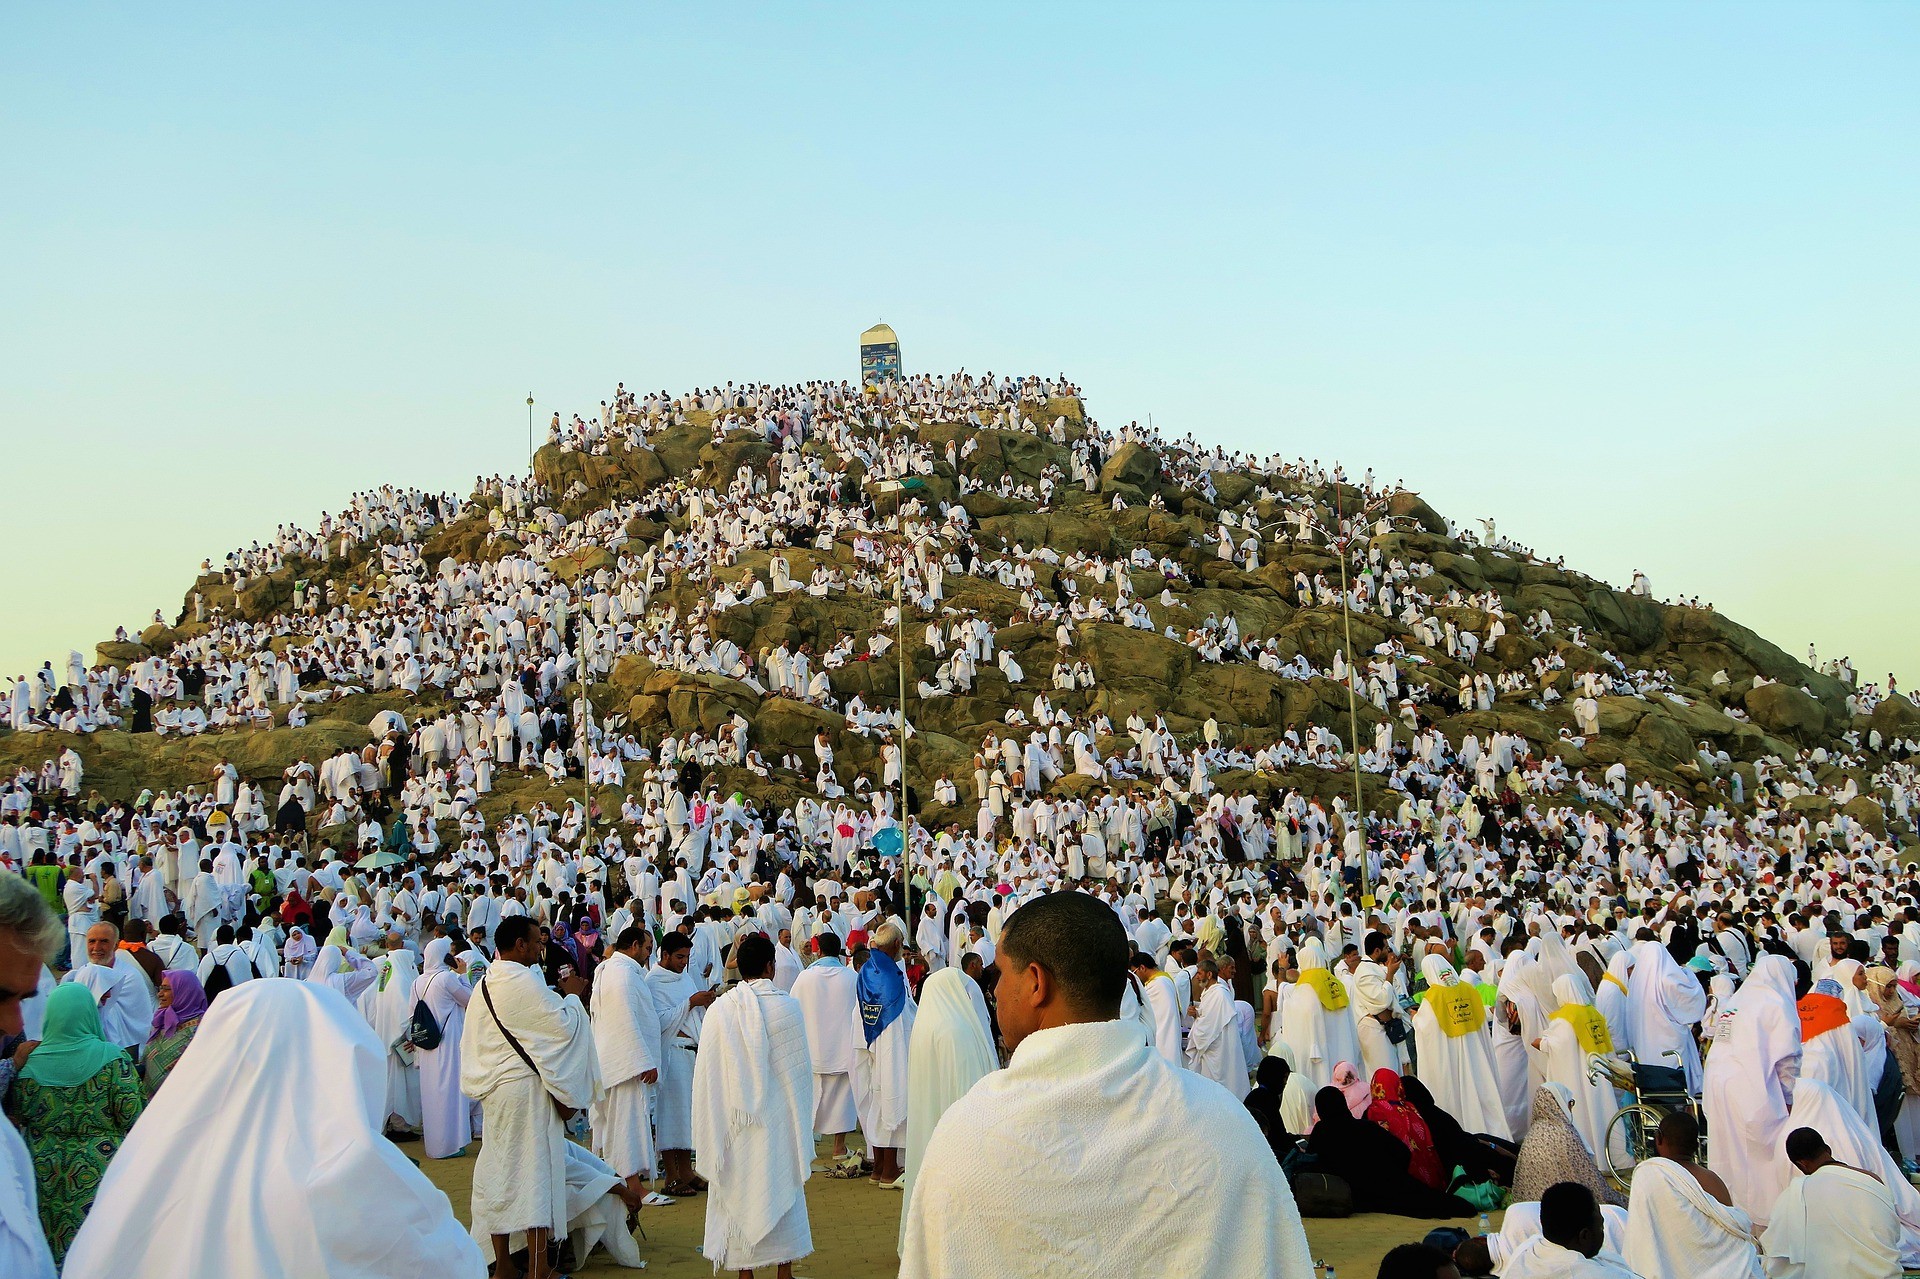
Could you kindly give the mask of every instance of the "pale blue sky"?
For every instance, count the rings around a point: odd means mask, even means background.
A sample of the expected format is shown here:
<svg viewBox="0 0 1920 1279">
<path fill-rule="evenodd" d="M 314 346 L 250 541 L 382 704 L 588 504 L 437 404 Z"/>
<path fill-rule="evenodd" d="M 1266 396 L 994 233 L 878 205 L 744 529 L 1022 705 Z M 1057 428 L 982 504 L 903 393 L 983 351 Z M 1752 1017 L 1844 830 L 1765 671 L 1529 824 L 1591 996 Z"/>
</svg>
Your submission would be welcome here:
<svg viewBox="0 0 1920 1279">
<path fill-rule="evenodd" d="M 1491 514 L 1517 538 L 1617 583 L 1643 567 L 1661 594 L 1698 593 L 1793 651 L 1851 652 L 1868 676 L 1917 672 L 1911 501 L 1920 479 L 1920 7 L 1904 4 L 1420 5 L 1240 6 L 560 6 L 90 6 L 17 7 L 0 45 L 0 425 L 8 498 L 0 507 L 0 666 L 7 674 L 177 606 L 198 562 L 386 481 L 465 489 L 475 474 L 523 465 L 527 390 L 548 410 L 589 408 L 613 388 L 854 375 L 856 333 L 882 317 L 899 329 L 909 369 L 1068 372 L 1107 422 L 1137 417 L 1234 446 L 1314 456 L 1403 478 L 1456 518 Z"/>
</svg>

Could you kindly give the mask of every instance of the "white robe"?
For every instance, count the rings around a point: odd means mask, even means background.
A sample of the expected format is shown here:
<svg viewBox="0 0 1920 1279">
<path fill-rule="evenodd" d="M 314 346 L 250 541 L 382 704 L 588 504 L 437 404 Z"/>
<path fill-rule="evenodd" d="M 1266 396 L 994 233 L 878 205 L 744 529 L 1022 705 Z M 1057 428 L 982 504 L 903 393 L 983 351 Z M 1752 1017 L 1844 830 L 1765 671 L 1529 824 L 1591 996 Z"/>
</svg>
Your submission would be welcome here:
<svg viewBox="0 0 1920 1279">
<path fill-rule="evenodd" d="M 794 983 L 792 993 L 803 1012 L 816 1086 L 813 1131 L 828 1136 L 854 1131 L 860 1122 L 851 1084 L 856 1050 L 864 1040 L 858 1028 L 857 973 L 842 963 L 827 958 L 806 968 Z"/>
<path fill-rule="evenodd" d="M 1002 1279 L 1013 1274 L 1077 1279 L 1114 1274 L 1117 1257 L 1129 1274 L 1207 1276 L 1211 1279 L 1304 1279 L 1312 1273 L 1311 1252 L 1285 1177 L 1250 1113 L 1225 1090 L 1165 1061 L 1130 1024 L 1110 1020 L 1032 1032 L 1016 1049 L 1007 1068 L 989 1074 L 948 1109 L 930 1139 L 908 1206 L 900 1279 Z M 1151 1176 L 1116 1176 L 1126 1168 L 1154 1170 Z"/>
<path fill-rule="evenodd" d="M 709 1183 L 703 1253 L 718 1270 L 750 1269 L 794 1261 L 812 1253 L 804 1190 L 812 1160 L 813 1075 L 802 1014 L 797 1001 L 763 978 L 738 983 L 707 1010 L 695 1069 L 693 1119 L 696 1164 Z"/>
<path fill-rule="evenodd" d="M 414 1052 L 420 1087 L 424 1155 L 433 1159 L 453 1157 L 471 1142 L 474 1104 L 460 1089 L 460 1053 L 471 987 L 467 977 L 443 967 L 422 974 L 415 980 L 411 996 L 415 1002 L 424 1001 L 443 1033 L 439 1048 Z M 437 942 L 426 948 L 429 965 L 435 961 Z"/>
<path fill-rule="evenodd" d="M 1707 1192 L 1694 1175 L 1675 1162 L 1657 1157 L 1641 1161 L 1635 1169 L 1630 1194 L 1624 1260 L 1643 1279 L 1764 1279 L 1750 1218 L 1741 1208 L 1724 1205 Z"/>
<path fill-rule="evenodd" d="M 623 1178 L 639 1174 L 651 1176 L 656 1166 L 651 1125 L 651 1105 L 654 1085 L 642 1081 L 640 1076 L 659 1069 L 660 1041 L 659 1019 L 645 971 L 631 958 L 616 952 L 596 969 L 593 980 L 592 1023 L 605 1096 L 592 1108 L 593 1151 Z"/>
<path fill-rule="evenodd" d="M 1411 1017 L 1418 1069 L 1416 1075 L 1428 1089 L 1438 1107 L 1452 1115 L 1468 1134 L 1485 1134 L 1509 1140 L 1513 1139 L 1493 1065 L 1490 1041 L 1485 1027 L 1459 1036 L 1447 1035 L 1434 1011 L 1424 1001 Z M 1459 984 L 1450 966 L 1441 956 L 1429 956 L 1422 962 L 1429 984 Z"/>
<path fill-rule="evenodd" d="M 1708 1165 L 1726 1184 L 1736 1204 L 1764 1230 L 1774 1203 L 1795 1171 L 1784 1155 L 1792 1091 L 1801 1069 L 1801 1031 L 1795 1000 L 1795 973 L 1789 959 L 1763 954 L 1733 996 L 1725 1003 L 1704 1070 L 1704 1117 L 1710 1134 Z"/>
<path fill-rule="evenodd" d="M 1902 1273 L 1902 1237 L 1889 1186 L 1854 1168 L 1830 1166 L 1819 1168 L 1811 1177 L 1796 1174 L 1772 1210 L 1772 1222 L 1764 1237 L 1772 1279 L 1894 1279 Z"/>
<path fill-rule="evenodd" d="M 387 1279 L 395 1274 L 483 1279 L 486 1263 L 440 1191 L 382 1133 L 385 1048 L 344 997 L 321 985 L 281 980 L 249 982 L 214 1001 L 187 1050 L 108 1166 L 92 1210 L 64 1262 L 66 1279 L 201 1279 L 213 1275 L 326 1275 L 330 1279 Z M 156 1246 L 156 1211 L 165 1212 L 165 1246 Z"/>
<path fill-rule="evenodd" d="M 565 1230 L 565 1135 L 554 1102 L 576 1109 L 590 1106 L 599 1092 L 598 1066 L 588 1016 L 577 997 L 560 997 L 547 988 L 538 971 L 507 960 L 496 960 L 476 988 L 460 1045 L 462 1090 L 482 1104 L 486 1136 L 474 1169 L 472 1212 L 473 1229 L 493 1236 L 541 1228 Z M 532 1070 L 505 1038 L 508 1030 L 539 1069 Z"/>
<path fill-rule="evenodd" d="M 851 1024 L 857 1039 L 854 1058 L 853 1090 L 861 1127 L 869 1149 L 904 1147 L 908 1114 L 910 1041 L 917 1008 L 910 994 L 905 996 L 904 1008 L 870 1045 L 866 1044 L 857 1003 Z"/>
<path fill-rule="evenodd" d="M 689 970 L 678 973 L 656 966 L 647 973 L 661 1029 L 660 1072 L 655 1091 L 656 1113 L 656 1142 L 659 1150 L 692 1150 L 692 1085 L 703 1010 L 689 1007 L 687 1001 L 702 988 Z"/>
<path fill-rule="evenodd" d="M 1194 1024 L 1189 1031 L 1186 1050 L 1188 1068 L 1222 1085 L 1238 1099 L 1243 1099 L 1249 1090 L 1248 1071 L 1237 1025 L 1235 1003 L 1230 983 L 1216 981 L 1201 999 Z"/>
<path fill-rule="evenodd" d="M 30 1151 L 11 1123 L 0 1123 L 0 1274 L 21 1279 L 56 1279 L 54 1263 L 37 1211 L 37 1187 Z"/>
</svg>

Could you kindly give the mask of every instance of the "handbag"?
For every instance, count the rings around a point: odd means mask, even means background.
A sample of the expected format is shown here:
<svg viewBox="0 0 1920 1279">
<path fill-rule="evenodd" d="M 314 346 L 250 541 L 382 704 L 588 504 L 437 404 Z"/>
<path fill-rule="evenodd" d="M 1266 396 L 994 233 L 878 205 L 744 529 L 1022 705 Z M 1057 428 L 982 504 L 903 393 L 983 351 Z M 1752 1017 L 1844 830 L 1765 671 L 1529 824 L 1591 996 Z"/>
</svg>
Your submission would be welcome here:
<svg viewBox="0 0 1920 1279">
<path fill-rule="evenodd" d="M 536 1081 L 540 1082 L 550 1099 L 563 1126 L 573 1117 L 575 1109 L 564 1104 L 545 1087 L 545 1083 L 537 1065 L 517 1039 L 504 1025 L 495 1008 L 485 978 L 480 983 L 480 989 L 489 1012 L 504 1038 L 534 1074 Z"/>
<path fill-rule="evenodd" d="M 444 1037 L 444 1030 L 431 1013 L 425 998 L 426 992 L 431 989 L 431 977 L 427 987 L 416 1001 L 407 1026 L 401 1037 L 401 1041 L 418 1051 L 432 1051 L 440 1047 Z"/>
</svg>

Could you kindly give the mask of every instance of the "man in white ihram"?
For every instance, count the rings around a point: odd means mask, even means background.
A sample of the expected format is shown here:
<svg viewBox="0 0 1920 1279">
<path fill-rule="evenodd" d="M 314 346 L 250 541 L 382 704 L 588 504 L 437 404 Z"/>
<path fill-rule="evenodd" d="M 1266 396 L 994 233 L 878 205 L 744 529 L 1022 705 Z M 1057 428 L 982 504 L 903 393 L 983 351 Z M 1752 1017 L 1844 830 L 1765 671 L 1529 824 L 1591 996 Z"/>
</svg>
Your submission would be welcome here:
<svg viewBox="0 0 1920 1279">
<path fill-rule="evenodd" d="M 929 1141 L 910 1204 L 902 1250 L 901 1279 L 1001 1279 L 1009 1275 L 1155 1279 L 1176 1274 L 1222 1279 L 1309 1279 L 1313 1265 L 1291 1189 L 1253 1119 L 1229 1091 L 1160 1057 L 1133 1023 L 1118 1020 L 1131 947 L 1113 909 L 1091 896 L 1065 890 L 1036 898 L 1010 916 L 999 940 L 997 1000 L 1002 1037 L 1014 1053 L 1008 1067 L 987 1075 L 945 1113 Z"/>
<path fill-rule="evenodd" d="M 811 1254 L 812 1244 L 804 1190 L 813 1156 L 812 1118 L 814 1078 L 800 1005 L 771 981 L 776 955 L 773 941 L 758 932 L 742 939 L 735 955 L 741 981 L 707 1009 L 695 1067 L 693 1133 L 697 1164 L 709 1182 L 703 1254 L 719 1269 L 732 1269 L 747 1277 L 758 1267 L 775 1265 L 778 1279 L 792 1279 L 792 1262 Z"/>
<path fill-rule="evenodd" d="M 856 1046 L 861 1040 L 858 1023 L 857 975 L 840 958 L 840 938 L 829 930 L 815 937 L 821 956 L 794 981 L 791 993 L 803 1012 L 815 1079 L 815 1102 L 812 1123 L 813 1132 L 833 1138 L 831 1158 L 836 1164 L 847 1157 L 847 1134 L 858 1127 L 859 1119 L 852 1083 Z"/>
<path fill-rule="evenodd" d="M 604 1094 L 592 1107 L 591 1122 L 594 1150 L 637 1194 L 646 1194 L 643 1182 L 657 1171 L 651 1124 L 651 1098 L 659 1074 L 660 1025 L 645 967 L 653 939 L 644 927 L 628 926 L 615 938 L 611 954 L 595 971 L 593 979 L 592 1024 Z"/>
<path fill-rule="evenodd" d="M 509 1251 L 509 1236 L 525 1230 L 528 1241 L 528 1279 L 549 1279 L 547 1244 L 551 1231 L 567 1231 L 566 1136 L 560 1108 L 581 1109 L 595 1102 L 600 1088 L 596 1051 L 588 1015 L 579 998 L 586 980 L 571 972 L 561 979 L 562 995 L 556 996 L 544 983 L 539 965 L 544 948 L 534 921 L 528 915 L 505 918 L 495 932 L 496 959 L 474 992 L 461 1039 L 461 1090 L 482 1104 L 484 1140 L 474 1169 L 472 1207 L 473 1229 L 492 1237 L 496 1261 L 495 1279 L 519 1279 L 520 1272 Z"/>
<path fill-rule="evenodd" d="M 130 953 L 119 949 L 120 932 L 112 923 L 98 922 L 88 929 L 84 941 L 85 961 L 76 966 L 67 980 L 90 988 L 100 1011 L 103 1036 L 134 1056 L 149 1038 L 156 1001 L 146 977 Z"/>
</svg>

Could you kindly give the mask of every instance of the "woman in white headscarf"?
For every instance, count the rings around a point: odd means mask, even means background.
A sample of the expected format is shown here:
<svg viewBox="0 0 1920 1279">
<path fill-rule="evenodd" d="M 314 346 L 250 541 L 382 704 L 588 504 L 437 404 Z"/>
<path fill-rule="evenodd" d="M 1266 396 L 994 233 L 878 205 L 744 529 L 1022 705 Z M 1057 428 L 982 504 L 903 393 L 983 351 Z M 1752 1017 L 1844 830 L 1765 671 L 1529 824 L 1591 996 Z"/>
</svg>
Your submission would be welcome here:
<svg viewBox="0 0 1920 1279">
<path fill-rule="evenodd" d="M 975 982 L 958 968 L 946 968 L 932 974 L 924 984 L 909 1043 L 908 1108 L 901 1220 L 902 1241 L 916 1174 L 930 1138 L 942 1115 L 981 1079 L 999 1067 L 998 1058 L 979 1017 Z"/>
<path fill-rule="evenodd" d="M 1656 941 L 1644 941 L 1635 946 L 1628 1009 L 1629 1035 L 1637 1060 L 1644 1064 L 1683 1068 L 1688 1089 L 1696 1092 L 1701 1086 L 1701 1061 L 1692 1031 L 1705 1015 L 1708 994 L 1692 972 L 1679 966 L 1665 947 Z"/>
<path fill-rule="evenodd" d="M 423 970 L 411 985 L 410 1000 L 424 1004 L 441 1031 L 440 1045 L 432 1049 L 416 1049 L 415 1058 L 419 1074 L 423 1152 L 428 1158 L 439 1159 L 459 1155 L 471 1141 L 474 1104 L 460 1088 L 460 1044 L 472 986 L 457 962 L 449 958 L 453 940 L 441 936 L 426 944 Z"/>
<path fill-rule="evenodd" d="M 282 975 L 302 981 L 309 975 L 318 950 L 317 945 L 302 925 L 295 925 L 290 930 L 282 952 Z"/>
<path fill-rule="evenodd" d="M 1612 955 L 1607 961 L 1605 973 L 1594 992 L 1594 1006 L 1607 1021 L 1610 1035 L 1617 1051 L 1624 1053 L 1633 1051 L 1629 1033 L 1629 996 L 1632 959 L 1630 950 L 1621 950 Z"/>
<path fill-rule="evenodd" d="M 1428 989 L 1412 1018 L 1417 1074 L 1439 1107 L 1452 1115 L 1466 1132 L 1511 1140 L 1514 1134 L 1506 1113 L 1494 1069 L 1486 1028 L 1486 1010 L 1477 987 L 1462 982 L 1444 955 L 1427 954 L 1419 965 Z"/>
<path fill-rule="evenodd" d="M 1833 964 L 1827 975 L 1840 983 L 1854 1032 L 1860 1044 L 1870 1090 L 1877 1091 L 1885 1069 L 1887 1042 L 1885 1025 L 1867 989 L 1865 966 L 1859 960 L 1845 959 Z"/>
<path fill-rule="evenodd" d="M 1334 1067 L 1341 1062 L 1356 1062 L 1361 1059 L 1357 1027 L 1345 987 L 1330 969 L 1320 940 L 1310 937 L 1298 948 L 1298 976 L 1293 985 L 1281 992 L 1279 1033 L 1275 1038 L 1290 1047 L 1296 1068 L 1313 1092 L 1330 1084 Z"/>
<path fill-rule="evenodd" d="M 1710 1134 L 1709 1166 L 1724 1180 L 1736 1204 L 1763 1228 L 1793 1169 L 1783 1153 L 1789 1126 L 1789 1101 L 1800 1073 L 1802 1042 L 1796 999 L 1796 973 L 1791 961 L 1779 955 L 1762 954 L 1721 1012 L 1720 1024 L 1704 1069 L 1704 1114 Z"/>
<path fill-rule="evenodd" d="M 378 978 L 379 970 L 357 952 L 331 942 L 320 948 L 312 968 L 304 980 L 306 984 L 316 985 L 335 990 L 351 1002 L 355 1002 Z"/>
<path fill-rule="evenodd" d="M 361 995 L 357 1005 L 382 1043 L 388 1046 L 388 1129 L 393 1132 L 418 1133 L 422 1124 L 419 1076 L 410 1046 L 403 1052 L 395 1046 L 409 1026 L 414 1005 L 412 990 L 419 968 L 412 952 L 403 947 L 374 963 L 378 973 L 375 984 Z"/>
<path fill-rule="evenodd" d="M 1576 1099 L 1575 1120 L 1588 1147 L 1597 1153 L 1603 1148 L 1607 1130 L 1620 1106 L 1611 1083 L 1592 1079 L 1588 1070 L 1590 1056 L 1610 1057 L 1614 1051 L 1607 1023 L 1592 1005 L 1592 994 L 1584 976 L 1577 973 L 1556 978 L 1552 986 L 1557 1005 L 1542 1036 L 1543 1064 L 1547 1081 L 1565 1086 Z"/>
<path fill-rule="evenodd" d="M 196 1037 L 109 1167 L 96 1202 L 66 1260 L 66 1279 L 199 1279 L 203 1276 L 325 1274 L 331 1279 L 380 1279 L 411 1274 L 483 1279 L 487 1265 L 443 1194 L 381 1133 L 385 1093 L 384 1047 L 348 1002 L 316 983 L 257 980 L 233 989 L 209 1010 Z"/>
</svg>

